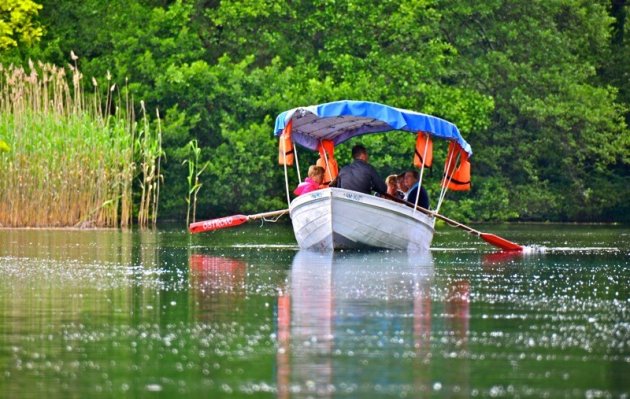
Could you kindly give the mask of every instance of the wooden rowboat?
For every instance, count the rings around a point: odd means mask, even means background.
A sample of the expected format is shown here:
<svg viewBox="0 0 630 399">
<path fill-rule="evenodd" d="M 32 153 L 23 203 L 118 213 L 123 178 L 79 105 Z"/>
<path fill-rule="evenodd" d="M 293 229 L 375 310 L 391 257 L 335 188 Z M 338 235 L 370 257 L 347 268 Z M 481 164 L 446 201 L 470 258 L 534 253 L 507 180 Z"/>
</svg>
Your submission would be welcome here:
<svg viewBox="0 0 630 399">
<path fill-rule="evenodd" d="M 367 247 L 397 249 L 413 251 L 425 251 L 429 250 L 433 235 L 435 219 L 405 205 L 380 197 L 337 188 L 328 188 L 315 191 L 301 196 L 292 201 L 289 208 L 296 240 L 301 248 L 326 250 L 339 249 L 357 249 Z"/>
<path fill-rule="evenodd" d="M 365 134 L 384 133 L 395 131 L 406 131 L 424 138 L 439 138 L 453 142 L 460 153 L 466 157 L 473 153 L 455 125 L 440 118 L 371 102 L 351 101 L 339 101 L 315 106 L 297 108 L 281 113 L 276 119 L 275 134 L 280 137 L 279 162 L 284 165 L 287 184 L 287 198 L 295 236 L 300 247 L 304 249 L 349 249 L 369 247 L 421 251 L 429 250 L 434 232 L 435 216 L 428 212 L 421 212 L 416 208 L 377 196 L 333 187 L 321 189 L 290 200 L 287 167 L 294 163 L 295 145 L 321 153 L 319 163 L 327 172 L 326 180 L 333 180 L 337 172 L 334 156 L 334 147 L 354 137 Z M 415 148 L 423 155 L 427 154 L 427 148 Z M 452 159 L 454 168 L 457 160 Z"/>
</svg>

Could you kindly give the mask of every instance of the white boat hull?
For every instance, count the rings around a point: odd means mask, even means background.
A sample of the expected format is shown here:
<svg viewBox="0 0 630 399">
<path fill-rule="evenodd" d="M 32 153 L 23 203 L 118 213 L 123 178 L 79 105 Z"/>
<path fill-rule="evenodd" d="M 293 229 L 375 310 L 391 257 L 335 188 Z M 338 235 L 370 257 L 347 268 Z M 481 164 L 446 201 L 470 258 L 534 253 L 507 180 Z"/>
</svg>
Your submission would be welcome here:
<svg viewBox="0 0 630 399">
<path fill-rule="evenodd" d="M 323 250 L 368 248 L 382 248 L 415 251 L 428 251 L 433 237 L 435 219 L 430 217 L 403 204 L 375 196 L 338 188 L 328 188 L 309 193 L 298 197 L 292 201 L 289 208 L 295 236 L 300 248 Z"/>
</svg>

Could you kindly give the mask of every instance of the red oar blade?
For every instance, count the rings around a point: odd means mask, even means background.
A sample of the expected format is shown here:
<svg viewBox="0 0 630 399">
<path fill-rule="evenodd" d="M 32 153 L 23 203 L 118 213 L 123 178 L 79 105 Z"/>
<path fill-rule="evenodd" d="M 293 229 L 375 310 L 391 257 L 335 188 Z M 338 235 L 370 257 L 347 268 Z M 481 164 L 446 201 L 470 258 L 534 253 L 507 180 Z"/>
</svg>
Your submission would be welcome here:
<svg viewBox="0 0 630 399">
<path fill-rule="evenodd" d="M 235 215 L 216 219 L 191 223 L 189 227 L 189 231 L 194 234 L 204 232 L 216 230 L 229 227 L 237 226 L 244 223 L 248 220 L 248 217 L 244 215 Z"/>
<path fill-rule="evenodd" d="M 500 248 L 507 251 L 522 251 L 523 247 L 515 243 L 493 234 L 485 233 L 480 233 L 481 238 L 490 244 Z"/>
</svg>

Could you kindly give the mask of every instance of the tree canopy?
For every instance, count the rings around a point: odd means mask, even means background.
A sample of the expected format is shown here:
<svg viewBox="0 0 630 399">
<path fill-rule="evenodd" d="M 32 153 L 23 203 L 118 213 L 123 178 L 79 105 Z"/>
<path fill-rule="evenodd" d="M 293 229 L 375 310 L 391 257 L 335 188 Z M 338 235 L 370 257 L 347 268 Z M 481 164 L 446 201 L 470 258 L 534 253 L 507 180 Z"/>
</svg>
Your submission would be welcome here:
<svg viewBox="0 0 630 399">
<path fill-rule="evenodd" d="M 28 26 L 42 26 L 46 29 L 39 43 L 25 39 L 0 51 L 0 62 L 27 62 L 30 57 L 64 66 L 73 50 L 86 77 L 104 77 L 109 71 L 117 83 L 164 115 L 165 181 L 161 196 L 163 217 L 185 220 L 188 143 L 196 139 L 209 166 L 202 176 L 198 215 L 206 217 L 232 213 L 276 209 L 285 205 L 283 170 L 276 166 L 277 141 L 271 135 L 276 114 L 292 107 L 342 99 L 371 100 L 440 116 L 456 124 L 473 147 L 473 190 L 467 194 L 455 193 L 447 203 L 449 214 L 473 220 L 549 220 L 608 221 L 629 220 L 630 111 L 628 28 L 625 20 L 629 6 L 621 0 L 514 0 L 470 1 L 405 0 L 391 1 L 342 0 L 298 1 L 259 0 L 197 1 L 117 0 L 45 0 L 37 17 L 38 5 L 27 0 L 15 3 L 32 4 Z M 413 136 L 403 135 L 394 137 L 370 136 L 363 140 L 370 148 L 371 160 L 383 175 L 410 168 L 413 157 Z M 348 149 L 341 147 L 336 154 L 341 165 L 349 160 Z M 438 171 L 428 182 L 430 192 L 437 193 Z M 307 166 L 316 156 L 302 151 L 301 165 Z M 443 159 L 443 148 L 435 154 Z"/>
</svg>

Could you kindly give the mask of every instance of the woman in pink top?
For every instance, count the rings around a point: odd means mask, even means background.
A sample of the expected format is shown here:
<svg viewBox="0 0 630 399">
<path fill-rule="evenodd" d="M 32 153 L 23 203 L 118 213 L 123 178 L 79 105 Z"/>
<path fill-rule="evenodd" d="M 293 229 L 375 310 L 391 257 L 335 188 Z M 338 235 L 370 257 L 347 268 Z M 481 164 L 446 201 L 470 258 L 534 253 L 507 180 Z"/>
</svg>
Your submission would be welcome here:
<svg viewBox="0 0 630 399">
<path fill-rule="evenodd" d="M 308 171 L 308 176 L 304 182 L 300 183 L 294 191 L 294 194 L 298 195 L 302 195 L 319 189 L 324 177 L 324 168 L 319 166 L 311 165 Z"/>
</svg>

